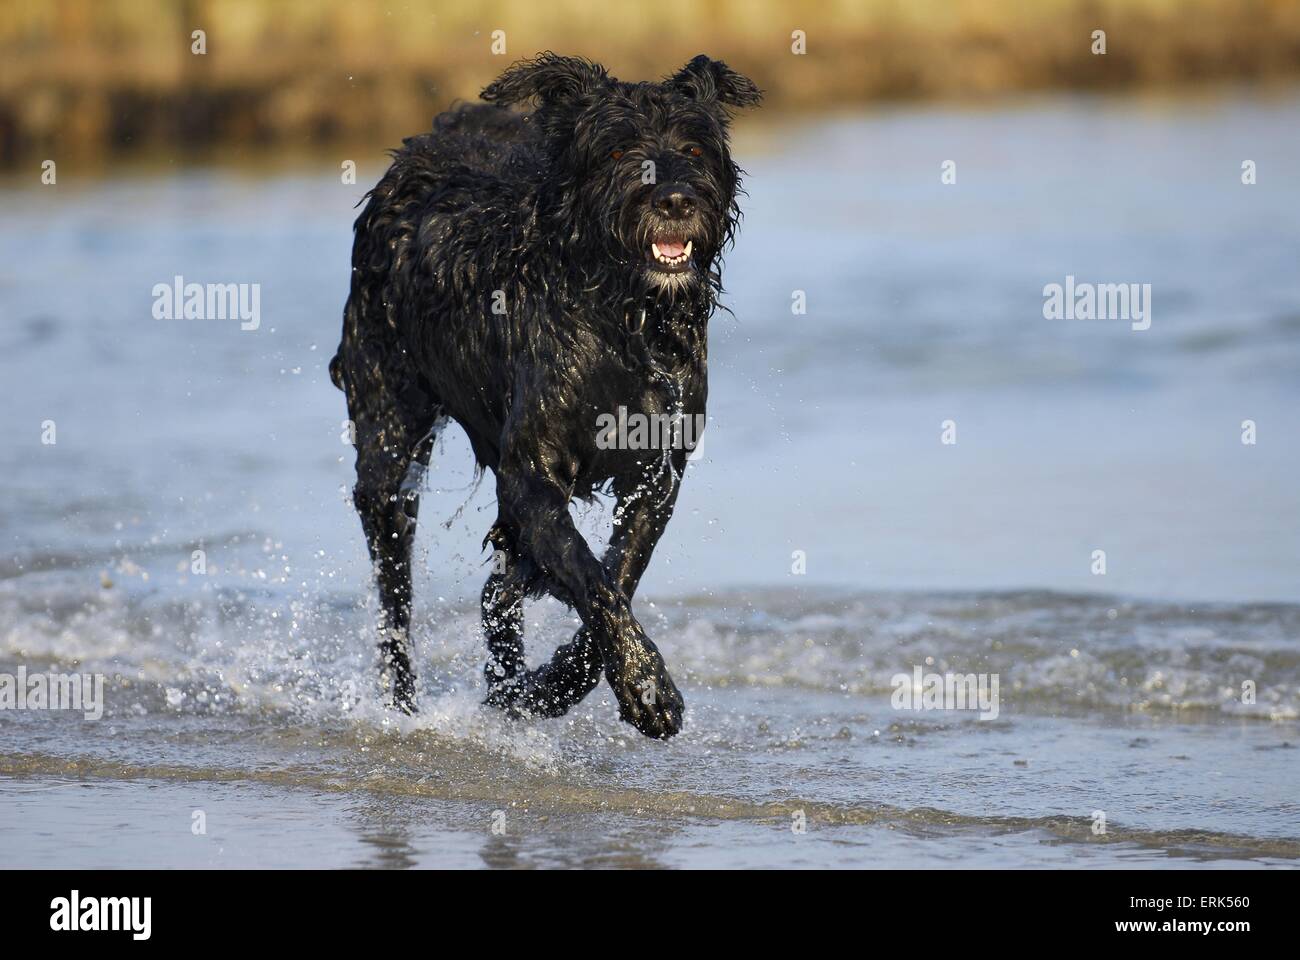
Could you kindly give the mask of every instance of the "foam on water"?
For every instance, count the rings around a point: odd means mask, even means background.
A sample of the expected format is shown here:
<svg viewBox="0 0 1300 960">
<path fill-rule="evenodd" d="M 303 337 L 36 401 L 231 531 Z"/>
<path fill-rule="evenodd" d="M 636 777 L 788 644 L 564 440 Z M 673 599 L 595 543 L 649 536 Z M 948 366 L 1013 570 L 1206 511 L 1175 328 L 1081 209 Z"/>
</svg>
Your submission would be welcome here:
<svg viewBox="0 0 1300 960">
<path fill-rule="evenodd" d="M 1280 720 L 1300 716 L 1300 605 L 1186 605 L 1038 592 L 986 594 L 870 594 L 769 589 L 642 602 L 643 618 L 686 680 L 698 685 L 810 689 L 864 696 L 890 694 L 894 677 L 920 664 L 927 673 L 998 674 L 1006 707 L 1027 710 L 1171 711 L 1188 718 L 1201 714 Z M 0 666 L 22 662 L 110 674 L 133 686 L 132 710 L 206 713 L 232 709 L 278 709 L 323 718 L 384 713 L 374 688 L 369 599 L 365 594 L 276 589 L 256 580 L 250 586 L 228 586 L 216 574 L 200 587 L 162 586 L 131 560 L 113 566 L 118 580 L 106 588 L 96 572 L 47 571 L 0 581 Z M 417 616 L 414 633 L 427 703 L 420 725 L 478 715 L 484 647 L 476 607 L 439 598 Z M 530 655 L 537 662 L 578 627 L 576 617 L 551 600 L 529 606 Z M 1254 697 L 1242 697 L 1246 681 L 1254 685 Z"/>
<path fill-rule="evenodd" d="M 1108 843 L 1253 862 L 1300 857 L 1293 735 L 1297 663 L 1284 637 L 1300 613 L 1287 607 L 1191 610 L 1164 605 L 1053 595 L 816 595 L 767 591 L 644 604 L 645 621 L 676 668 L 689 704 L 687 730 L 669 746 L 644 740 L 620 722 L 603 685 L 566 719 L 518 722 L 481 705 L 483 652 L 475 611 L 450 604 L 417 620 L 422 711 L 408 718 L 386 710 L 376 688 L 368 606 L 356 595 L 287 596 L 268 589 L 160 590 L 126 578 L 107 588 L 60 570 L 0 582 L 0 673 L 16 668 L 108 673 L 105 716 L 97 724 L 59 715 L 8 714 L 0 777 L 248 784 L 468 804 L 482 816 L 501 808 L 566 817 L 586 812 L 681 822 L 741 820 L 765 831 L 781 829 L 795 810 L 822 828 L 898 826 L 958 842 L 971 831 L 1020 832 L 1087 844 L 1098 767 L 1114 771 L 1101 792 L 1115 808 Z M 934 672 L 1005 672 L 1000 717 L 992 724 L 955 714 L 901 714 L 889 707 L 890 677 L 917 663 Z M 528 615 L 534 648 L 568 639 L 573 616 L 551 603 Z M 1182 769 L 1193 756 L 1236 778 L 1277 773 L 1246 798 Z M 1237 676 L 1264 676 L 1258 709 L 1242 708 L 1232 695 Z M 1175 807 L 1143 809 L 1142 799 L 1154 788 L 1180 798 Z M 1060 765 L 1084 737 L 1092 766 Z M 1032 790 L 1020 782 L 1032 765 Z"/>
</svg>

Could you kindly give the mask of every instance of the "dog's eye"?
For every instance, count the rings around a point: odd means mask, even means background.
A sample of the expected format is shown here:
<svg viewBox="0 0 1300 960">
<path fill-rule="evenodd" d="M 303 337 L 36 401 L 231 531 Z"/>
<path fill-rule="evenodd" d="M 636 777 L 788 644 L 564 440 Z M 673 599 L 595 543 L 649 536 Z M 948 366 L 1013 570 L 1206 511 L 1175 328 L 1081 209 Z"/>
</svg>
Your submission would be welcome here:
<svg viewBox="0 0 1300 960">
<path fill-rule="evenodd" d="M 685 148 L 685 152 L 688 152 L 693 157 L 701 157 L 703 152 L 699 146 L 692 146 Z"/>
<path fill-rule="evenodd" d="M 621 159 L 624 155 L 624 151 L 620 149 L 614 149 L 610 155 L 612 160 L 617 161 Z"/>
</svg>

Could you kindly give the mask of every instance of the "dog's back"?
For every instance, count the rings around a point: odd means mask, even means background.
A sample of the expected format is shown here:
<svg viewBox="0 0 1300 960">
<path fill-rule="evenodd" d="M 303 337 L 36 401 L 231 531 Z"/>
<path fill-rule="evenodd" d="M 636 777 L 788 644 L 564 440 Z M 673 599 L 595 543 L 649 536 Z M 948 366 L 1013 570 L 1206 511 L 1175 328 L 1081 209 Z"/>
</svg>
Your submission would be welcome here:
<svg viewBox="0 0 1300 960">
<path fill-rule="evenodd" d="M 364 209 L 356 221 L 352 261 L 352 288 L 345 311 L 344 336 L 339 355 L 330 364 L 331 379 L 344 390 L 342 350 L 363 348 L 370 334 L 396 326 L 401 334 L 412 333 L 392 308 L 410 300 L 410 285 L 419 281 L 414 275 L 414 252 L 421 244 L 461 242 L 473 248 L 465 229 L 507 231 L 513 226 L 506 221 L 541 175 L 544 163 L 529 117 L 492 104 L 464 104 L 436 116 L 431 132 L 404 139 L 386 174 L 366 196 Z M 502 215 L 495 224 L 481 215 L 487 197 L 498 198 L 496 208 Z M 445 275 L 447 266 L 458 261 L 449 257 L 431 279 L 436 283 L 451 284 L 456 278 Z"/>
<path fill-rule="evenodd" d="M 396 161 L 406 155 L 436 177 L 453 177 L 460 173 L 490 177 L 503 176 L 514 177 L 533 166 L 536 142 L 529 117 L 498 106 L 482 104 L 462 104 L 435 117 L 432 132 L 405 139 L 402 150 L 395 152 Z"/>
</svg>

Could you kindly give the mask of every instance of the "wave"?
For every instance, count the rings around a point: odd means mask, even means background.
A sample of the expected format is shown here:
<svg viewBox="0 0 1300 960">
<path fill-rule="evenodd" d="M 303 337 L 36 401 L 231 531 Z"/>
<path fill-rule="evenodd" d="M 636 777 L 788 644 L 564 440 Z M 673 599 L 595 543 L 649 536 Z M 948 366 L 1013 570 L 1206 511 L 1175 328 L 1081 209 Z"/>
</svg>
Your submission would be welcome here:
<svg viewBox="0 0 1300 960">
<path fill-rule="evenodd" d="M 686 683 L 704 686 L 805 689 L 868 698 L 890 695 L 894 678 L 919 666 L 927 673 L 997 674 L 1003 712 L 1167 712 L 1187 721 L 1227 717 L 1276 721 L 1300 718 L 1300 604 L 1178 604 L 1035 591 L 992 593 L 870 593 L 757 589 L 640 603 L 643 620 Z M 373 650 L 368 602 L 353 593 L 285 592 L 251 577 L 244 583 L 186 589 L 140 582 L 105 588 L 88 572 L 78 578 L 52 571 L 0 582 L 0 668 L 65 669 L 105 673 L 120 710 L 208 714 L 231 710 L 270 708 L 325 717 L 348 716 L 373 700 Z M 474 605 L 445 601 L 424 609 L 414 628 L 425 687 L 437 691 L 478 686 L 484 652 Z M 537 661 L 570 636 L 578 621 L 560 605 L 545 600 L 528 609 L 530 656 Z"/>
</svg>

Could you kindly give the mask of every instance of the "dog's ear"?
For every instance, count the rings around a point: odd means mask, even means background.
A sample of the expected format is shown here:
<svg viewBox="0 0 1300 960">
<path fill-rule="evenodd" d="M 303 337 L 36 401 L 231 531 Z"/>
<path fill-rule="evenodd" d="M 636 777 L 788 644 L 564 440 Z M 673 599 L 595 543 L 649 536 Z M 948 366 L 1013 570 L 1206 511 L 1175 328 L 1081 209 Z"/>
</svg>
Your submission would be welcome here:
<svg viewBox="0 0 1300 960">
<path fill-rule="evenodd" d="M 518 60 L 481 92 L 481 98 L 486 101 L 504 105 L 533 101 L 542 106 L 562 106 L 608 83 L 609 77 L 603 67 L 585 59 L 558 55 L 548 51 L 530 60 Z"/>
<path fill-rule="evenodd" d="M 762 93 L 754 82 L 728 67 L 725 63 L 702 54 L 695 57 L 667 82 L 689 96 L 702 100 L 714 99 L 725 105 L 733 107 L 752 107 L 761 102 Z"/>
</svg>

